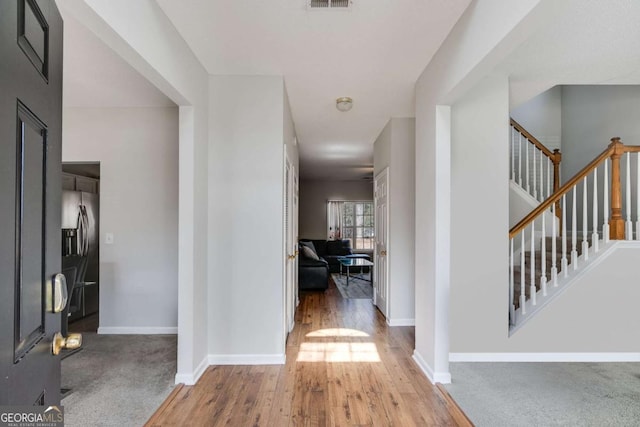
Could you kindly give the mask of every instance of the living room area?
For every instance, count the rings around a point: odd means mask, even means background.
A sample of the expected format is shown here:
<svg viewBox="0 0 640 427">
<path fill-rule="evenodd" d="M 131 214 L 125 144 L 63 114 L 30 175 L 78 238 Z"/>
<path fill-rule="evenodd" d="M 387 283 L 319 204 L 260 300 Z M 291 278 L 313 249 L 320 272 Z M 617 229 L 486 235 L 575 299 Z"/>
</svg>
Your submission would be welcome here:
<svg viewBox="0 0 640 427">
<path fill-rule="evenodd" d="M 345 298 L 372 298 L 373 271 L 371 267 L 375 245 L 374 231 L 373 182 L 373 166 L 368 171 L 360 172 L 350 180 L 302 179 L 300 185 L 299 240 L 300 244 L 299 273 L 299 290 L 327 290 L 331 278 Z M 350 266 L 354 263 L 365 263 L 365 266 Z"/>
</svg>

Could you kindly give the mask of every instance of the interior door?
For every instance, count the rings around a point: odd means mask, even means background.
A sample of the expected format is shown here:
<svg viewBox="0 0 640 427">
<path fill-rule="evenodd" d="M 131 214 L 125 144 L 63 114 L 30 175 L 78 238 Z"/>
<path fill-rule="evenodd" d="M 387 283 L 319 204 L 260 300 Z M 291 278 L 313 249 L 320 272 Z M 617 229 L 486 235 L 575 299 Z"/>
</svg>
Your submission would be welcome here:
<svg viewBox="0 0 640 427">
<path fill-rule="evenodd" d="M 374 280 L 374 303 L 386 318 L 388 315 L 388 259 L 387 253 L 388 247 L 388 168 L 386 168 L 375 177 L 374 184 L 375 222 L 375 237 L 376 243 L 375 247 Z"/>
<path fill-rule="evenodd" d="M 294 322 L 295 303 L 294 284 L 295 262 L 296 256 L 293 241 L 293 221 L 292 196 L 293 188 L 292 184 L 293 180 L 293 167 L 285 156 L 285 205 L 284 209 L 285 237 L 285 309 L 286 334 L 293 330 Z"/>
<path fill-rule="evenodd" d="M 293 273 L 293 279 L 294 299 L 295 305 L 293 313 L 295 317 L 295 307 L 299 306 L 298 281 L 298 269 L 299 257 L 298 244 L 299 234 L 298 230 L 299 224 L 299 181 L 297 171 L 294 167 L 293 170 L 293 190 L 292 195 L 293 199 L 292 220 L 292 226 L 293 235 L 292 242 L 294 254 Z"/>
<path fill-rule="evenodd" d="M 0 314 L 0 405 L 57 405 L 60 401 L 60 357 L 52 354 L 53 335 L 60 330 L 60 314 L 53 312 L 53 276 L 61 271 L 61 145 L 62 81 L 62 20 L 53 1 L 41 0 L 1 0 L 0 5 L 0 193 L 3 199 L 0 205 Z"/>
</svg>

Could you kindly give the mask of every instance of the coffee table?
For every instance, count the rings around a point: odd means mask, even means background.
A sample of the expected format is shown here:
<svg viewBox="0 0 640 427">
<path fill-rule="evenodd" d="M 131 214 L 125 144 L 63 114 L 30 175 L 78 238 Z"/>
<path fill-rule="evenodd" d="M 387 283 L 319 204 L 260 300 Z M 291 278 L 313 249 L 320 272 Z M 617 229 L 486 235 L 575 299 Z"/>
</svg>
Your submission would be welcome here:
<svg viewBox="0 0 640 427">
<path fill-rule="evenodd" d="M 342 257 L 338 259 L 340 266 L 340 272 L 342 275 L 342 268 L 346 266 L 346 284 L 348 287 L 350 275 L 350 267 L 369 267 L 370 279 L 368 280 L 361 277 L 354 277 L 358 279 L 367 281 L 372 282 L 373 269 L 374 263 L 368 260 L 362 258 Z"/>
</svg>

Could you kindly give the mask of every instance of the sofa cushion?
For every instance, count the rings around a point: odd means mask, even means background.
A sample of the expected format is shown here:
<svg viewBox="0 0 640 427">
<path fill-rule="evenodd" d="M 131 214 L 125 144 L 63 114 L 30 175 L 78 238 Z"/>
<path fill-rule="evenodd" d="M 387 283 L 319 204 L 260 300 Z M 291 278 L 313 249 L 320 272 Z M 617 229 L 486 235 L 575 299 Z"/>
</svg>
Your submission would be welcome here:
<svg viewBox="0 0 640 427">
<path fill-rule="evenodd" d="M 310 259 L 318 261 L 320 259 L 313 249 L 306 245 L 302 245 L 301 248 L 303 256 Z"/>
<path fill-rule="evenodd" d="M 307 247 L 312 250 L 315 255 L 317 256 L 318 255 L 315 247 L 313 242 L 311 241 L 301 241 L 299 242 L 300 246 L 300 250 L 303 251 L 303 247 Z"/>
<path fill-rule="evenodd" d="M 327 241 L 325 240 L 312 240 L 313 244 L 315 248 L 316 254 L 320 257 L 322 257 L 327 254 L 326 245 Z"/>
<path fill-rule="evenodd" d="M 326 241 L 326 251 L 327 255 L 343 256 L 348 255 L 352 253 L 350 246 L 350 240 L 334 240 L 332 241 Z"/>
</svg>

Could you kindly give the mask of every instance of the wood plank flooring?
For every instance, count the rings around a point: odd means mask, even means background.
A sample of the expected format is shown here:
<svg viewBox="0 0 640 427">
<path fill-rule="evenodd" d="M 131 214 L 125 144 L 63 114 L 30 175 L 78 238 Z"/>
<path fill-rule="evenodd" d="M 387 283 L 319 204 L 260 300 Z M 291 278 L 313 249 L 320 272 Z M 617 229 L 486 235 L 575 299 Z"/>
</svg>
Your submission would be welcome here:
<svg viewBox="0 0 640 427">
<path fill-rule="evenodd" d="M 368 300 L 343 299 L 332 282 L 325 293 L 304 292 L 300 296 L 295 327 L 287 340 L 286 365 L 270 366 L 210 366 L 195 386 L 185 386 L 173 393 L 148 422 L 147 426 L 374 426 L 473 426 L 450 398 L 430 384 L 411 358 L 414 345 L 414 327 L 388 327 L 383 317 Z"/>
</svg>

